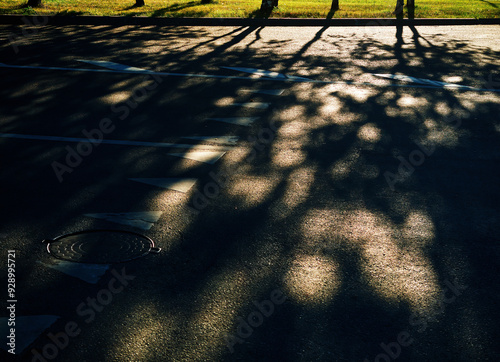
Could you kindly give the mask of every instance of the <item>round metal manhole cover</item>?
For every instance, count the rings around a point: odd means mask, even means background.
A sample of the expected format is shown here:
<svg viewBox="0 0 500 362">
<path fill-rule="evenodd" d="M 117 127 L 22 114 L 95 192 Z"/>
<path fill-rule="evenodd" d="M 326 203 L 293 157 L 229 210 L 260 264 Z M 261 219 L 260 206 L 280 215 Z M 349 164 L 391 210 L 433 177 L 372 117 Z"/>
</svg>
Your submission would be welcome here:
<svg viewBox="0 0 500 362">
<path fill-rule="evenodd" d="M 133 260 L 144 256 L 150 253 L 157 253 L 161 250 L 155 247 L 153 240 L 147 237 L 137 233 L 127 231 L 115 230 L 88 230 L 59 236 L 51 240 L 45 240 L 42 242 L 47 243 L 47 251 L 53 256 L 59 259 L 75 262 L 98 264 L 109 264 L 123 262 Z"/>
</svg>

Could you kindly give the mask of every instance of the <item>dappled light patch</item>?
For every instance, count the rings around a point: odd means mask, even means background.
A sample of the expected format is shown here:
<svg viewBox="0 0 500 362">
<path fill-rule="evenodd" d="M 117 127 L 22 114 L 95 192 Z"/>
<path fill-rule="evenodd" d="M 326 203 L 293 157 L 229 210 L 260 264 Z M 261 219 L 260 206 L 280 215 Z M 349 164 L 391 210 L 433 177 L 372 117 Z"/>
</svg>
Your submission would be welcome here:
<svg viewBox="0 0 500 362">
<path fill-rule="evenodd" d="M 358 250 L 361 257 L 361 266 L 363 275 L 367 282 L 380 297 L 392 304 L 397 304 L 403 301 L 409 304 L 413 310 L 422 310 L 431 311 L 437 305 L 439 294 L 439 288 L 434 269 L 423 248 L 428 246 L 433 236 L 432 226 L 427 218 L 416 212 L 410 214 L 405 224 L 400 228 L 383 215 L 361 209 L 345 211 L 319 210 L 309 211 L 302 228 L 303 236 L 308 244 L 321 243 L 328 245 L 327 250 L 334 255 L 344 248 Z M 401 237 L 406 241 L 403 245 Z"/>
<path fill-rule="evenodd" d="M 110 105 L 114 105 L 127 100 L 131 97 L 132 93 L 132 91 L 128 91 L 120 90 L 119 91 L 111 93 L 106 94 L 101 97 L 102 102 L 103 102 Z"/>
<path fill-rule="evenodd" d="M 326 98 L 324 104 L 318 109 L 318 113 L 321 117 L 325 117 L 334 118 L 334 114 L 338 112 L 341 108 L 342 107 L 342 103 L 339 98 L 335 97 L 327 97 L 329 98 L 324 97 Z"/>
<path fill-rule="evenodd" d="M 285 290 L 291 299 L 305 306 L 325 306 L 332 302 L 342 283 L 341 275 L 339 273 L 339 265 L 333 259 L 321 256 L 307 255 L 297 255 L 291 262 L 288 271 L 284 277 Z"/>
<path fill-rule="evenodd" d="M 459 76 L 443 76 L 442 79 L 442 81 L 450 83 L 460 83 L 464 81 L 463 77 Z"/>
<path fill-rule="evenodd" d="M 292 85 L 290 87 L 298 101 L 305 101 L 309 100 L 311 96 L 311 92 L 315 93 L 317 90 L 316 85 L 312 83 L 306 82 L 302 82 L 304 83 L 296 83 Z"/>
<path fill-rule="evenodd" d="M 438 306 L 440 294 L 439 284 L 430 260 L 422 252 L 399 249 L 395 240 L 391 238 L 384 239 L 378 238 L 372 238 L 363 245 L 362 249 L 363 263 L 362 262 L 363 274 L 369 283 L 377 294 L 391 304 L 397 304 L 404 302 L 410 306 L 412 311 L 423 311 L 431 312 Z"/>
<path fill-rule="evenodd" d="M 426 98 L 422 97 L 416 97 L 409 95 L 403 95 L 405 96 L 399 98 L 397 101 L 397 105 L 400 107 L 405 107 L 420 108 L 429 106 L 429 102 Z"/>
<path fill-rule="evenodd" d="M 427 213 L 417 211 L 413 211 L 408 215 L 402 228 L 403 236 L 411 245 L 411 247 L 424 247 L 429 246 L 434 241 L 435 235 L 435 229 L 434 224 Z"/>
<path fill-rule="evenodd" d="M 310 127 L 308 123 L 298 120 L 286 122 L 278 129 L 277 133 L 279 137 L 282 137 L 302 140 L 303 142 L 307 142 L 309 130 Z"/>
<path fill-rule="evenodd" d="M 273 164 L 277 167 L 284 168 L 297 167 L 302 164 L 303 164 L 306 159 L 306 152 L 299 148 L 289 148 L 284 145 L 280 146 L 277 144 L 275 144 L 272 150 L 272 160 Z"/>
<path fill-rule="evenodd" d="M 434 107 L 434 111 L 441 116 L 448 116 L 451 114 L 452 110 L 448 104 L 446 102 L 442 101 L 437 101 L 439 102 L 435 102 Z"/>
<path fill-rule="evenodd" d="M 278 116 L 280 121 L 293 121 L 297 119 L 299 119 L 304 116 L 306 107 L 303 105 L 292 105 L 283 110 L 280 111 Z"/>
<path fill-rule="evenodd" d="M 390 106 L 386 106 L 384 109 L 385 115 L 387 115 L 389 117 L 396 117 L 400 115 L 400 110 L 398 107 Z"/>
<path fill-rule="evenodd" d="M 234 97 L 222 97 L 224 98 L 220 98 L 215 101 L 215 106 L 226 106 L 231 105 L 234 101 L 235 103 L 236 98 Z"/>
<path fill-rule="evenodd" d="M 382 94 L 379 94 L 377 97 L 376 102 L 381 105 L 384 106 L 386 106 L 390 104 L 388 103 L 392 103 L 393 100 L 397 98 L 397 94 L 393 91 L 392 90 L 388 90 Z"/>
<path fill-rule="evenodd" d="M 375 143 L 381 140 L 381 131 L 377 126 L 372 123 L 367 123 L 359 128 L 357 135 L 359 139 L 366 142 Z"/>
<path fill-rule="evenodd" d="M 354 87 L 347 87 L 340 92 L 339 91 L 339 96 L 344 97 L 350 97 L 354 100 L 359 103 L 365 103 L 369 98 L 373 96 L 377 93 L 376 89 L 375 89 L 364 87 L 352 86 Z"/>
<path fill-rule="evenodd" d="M 284 194 L 279 200 L 276 200 L 270 210 L 271 216 L 277 219 L 282 219 L 288 217 L 293 213 L 295 208 L 299 207 L 301 204 L 306 202 L 308 198 L 315 180 L 315 169 L 303 166 L 305 167 L 298 168 L 290 173 L 288 177 Z"/>
<path fill-rule="evenodd" d="M 274 178 L 268 177 L 248 176 L 243 179 L 235 180 L 228 188 L 228 194 L 235 199 L 238 200 L 238 204 L 242 209 L 254 207 L 265 201 L 273 191 L 276 186 L 278 180 Z"/>
<path fill-rule="evenodd" d="M 162 308 L 156 303 L 142 300 L 142 302 L 131 306 L 127 312 L 129 318 L 121 318 L 115 325 L 111 327 L 117 337 L 114 343 L 110 343 L 110 347 L 108 353 L 110 357 L 118 355 L 127 356 L 136 360 L 148 360 L 164 354 L 166 352 L 159 349 L 159 342 L 165 343 L 173 347 L 174 341 L 172 337 L 176 332 L 178 324 L 181 322 L 180 317 L 175 311 Z M 166 324 L 163 318 L 168 322 Z"/>
<path fill-rule="evenodd" d="M 426 120 L 424 123 L 427 133 L 425 137 L 425 142 L 443 147 L 451 148 L 455 147 L 459 144 L 459 140 L 461 136 L 465 136 L 466 132 L 465 130 L 461 130 L 451 125 L 447 124 L 438 124 L 434 121 L 430 120 Z"/>
<path fill-rule="evenodd" d="M 358 243 L 361 250 L 363 274 L 369 283 L 380 296 L 392 303 L 398 303 L 403 300 L 415 310 L 420 309 L 433 308 L 438 299 L 439 289 L 434 270 L 428 258 L 419 250 L 408 250 L 398 246 L 397 237 L 397 228 L 386 219 L 366 211 L 358 211 L 351 217 L 347 228 L 350 232 L 350 239 Z"/>
</svg>

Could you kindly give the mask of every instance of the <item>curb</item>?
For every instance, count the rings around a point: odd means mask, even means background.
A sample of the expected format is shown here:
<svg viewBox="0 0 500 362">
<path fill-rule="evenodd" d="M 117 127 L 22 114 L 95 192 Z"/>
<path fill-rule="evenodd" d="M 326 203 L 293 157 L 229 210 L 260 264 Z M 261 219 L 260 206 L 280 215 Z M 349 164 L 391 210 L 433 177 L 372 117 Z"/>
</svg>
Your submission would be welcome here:
<svg viewBox="0 0 500 362">
<path fill-rule="evenodd" d="M 362 18 L 358 19 L 343 18 L 335 19 L 291 18 L 269 18 L 265 19 L 245 18 L 169 18 L 147 17 L 99 16 L 32 16 L 10 15 L 0 15 L 0 24 L 13 25 L 23 25 L 42 24 L 55 26 L 78 25 L 101 25 L 124 26 L 128 25 L 149 26 L 249 26 L 257 27 L 268 26 L 389 26 L 401 25 L 406 26 L 414 25 L 419 26 L 460 25 L 500 25 L 500 18 L 492 19 L 437 19 L 433 18 L 421 19 Z"/>
</svg>

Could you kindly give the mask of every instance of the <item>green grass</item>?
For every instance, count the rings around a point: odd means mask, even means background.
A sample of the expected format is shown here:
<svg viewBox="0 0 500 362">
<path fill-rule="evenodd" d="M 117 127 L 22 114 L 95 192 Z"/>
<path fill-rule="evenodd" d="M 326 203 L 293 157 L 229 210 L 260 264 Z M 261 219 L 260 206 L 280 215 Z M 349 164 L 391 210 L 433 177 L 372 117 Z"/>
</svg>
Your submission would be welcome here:
<svg viewBox="0 0 500 362">
<path fill-rule="evenodd" d="M 24 7 L 28 0 L 1 0 L 0 9 L 0 14 L 23 14 L 72 15 L 136 16 L 187 17 L 253 17 L 258 14 L 261 0 L 214 0 L 209 4 L 202 4 L 200 0 L 145 0 L 146 6 L 139 8 L 133 8 L 135 0 L 43 0 L 44 7 L 33 9 Z M 500 18 L 500 0 L 416 0 L 415 17 L 420 18 Z M 333 18 L 354 18 L 358 17 L 369 18 L 379 17 L 386 18 L 395 17 L 392 13 L 395 7 L 395 0 L 340 0 L 340 9 L 334 14 Z M 279 0 L 279 7 L 273 10 L 271 17 L 316 18 L 326 18 L 330 10 L 331 0 Z"/>
</svg>

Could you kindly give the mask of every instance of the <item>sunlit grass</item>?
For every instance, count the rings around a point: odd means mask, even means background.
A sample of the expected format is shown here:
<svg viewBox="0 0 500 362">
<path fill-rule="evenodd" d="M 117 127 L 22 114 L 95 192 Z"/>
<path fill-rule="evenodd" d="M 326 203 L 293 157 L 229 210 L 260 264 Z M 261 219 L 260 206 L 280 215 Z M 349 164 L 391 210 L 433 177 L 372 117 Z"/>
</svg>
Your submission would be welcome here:
<svg viewBox="0 0 500 362">
<path fill-rule="evenodd" d="M 146 6 L 138 8 L 133 7 L 136 1 L 96 0 L 44 0 L 42 8 L 33 9 L 22 7 L 28 2 L 25 0 L 2 0 L 0 7 L 0 14 L 40 14 L 120 16 L 190 17 L 256 17 L 262 0 L 215 0 L 209 4 L 202 4 L 200 0 L 146 0 Z M 500 18 L 500 1 L 464 0 L 450 1 L 417 0 L 415 14 L 416 18 Z M 340 8 L 332 17 L 337 18 L 357 18 L 392 17 L 396 1 L 374 0 L 369 1 L 359 0 L 340 0 Z M 330 10 L 331 0 L 280 0 L 279 7 L 273 10 L 271 17 L 316 18 L 326 18 Z"/>
</svg>

